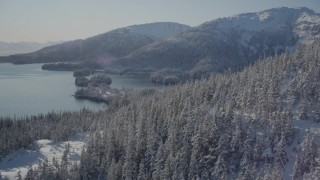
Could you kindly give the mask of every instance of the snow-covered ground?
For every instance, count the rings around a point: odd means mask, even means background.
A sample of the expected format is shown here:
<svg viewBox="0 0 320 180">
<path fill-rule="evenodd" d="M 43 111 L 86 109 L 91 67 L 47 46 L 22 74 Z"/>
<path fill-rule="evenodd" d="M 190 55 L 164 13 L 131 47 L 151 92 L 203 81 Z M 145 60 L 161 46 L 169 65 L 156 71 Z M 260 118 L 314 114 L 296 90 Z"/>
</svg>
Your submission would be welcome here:
<svg viewBox="0 0 320 180">
<path fill-rule="evenodd" d="M 320 136 L 320 123 L 315 122 L 311 119 L 305 120 L 301 120 L 298 116 L 298 111 L 296 106 L 295 108 L 293 108 L 296 115 L 292 117 L 292 121 L 294 129 L 294 133 L 295 133 L 293 141 L 291 145 L 286 147 L 286 151 L 288 160 L 289 161 L 284 164 L 284 179 L 287 180 L 292 179 L 292 176 L 294 164 L 296 160 L 297 152 L 298 149 L 303 140 L 304 140 L 309 133 L 313 135 L 317 135 L 317 137 Z M 235 111 L 235 113 L 241 116 L 241 121 L 245 121 L 251 118 L 255 118 L 257 116 L 254 114 L 247 113 L 243 113 L 240 111 Z M 256 133 L 260 136 L 264 135 L 263 134 L 260 130 L 261 129 L 256 129 Z M 267 154 L 272 154 L 271 149 L 269 148 L 264 151 Z M 216 108 L 212 108 L 210 114 L 215 114 Z M 320 166 L 316 165 L 315 169 L 319 169 L 320 172 Z M 318 152 L 316 153 L 320 154 L 320 147 L 318 147 Z M 318 156 L 315 161 L 319 160 Z M 263 166 L 259 168 L 266 168 Z M 286 87 L 285 85 L 283 88 Z"/>
<path fill-rule="evenodd" d="M 22 149 L 12 153 L 8 155 L 0 161 L 0 170 L 2 178 L 7 177 L 10 179 L 16 179 L 17 174 L 20 170 L 22 178 L 25 176 L 30 166 L 34 167 L 38 166 L 39 161 L 43 161 L 47 158 L 49 162 L 52 162 L 53 156 L 56 160 L 60 161 L 67 144 L 70 143 L 70 152 L 68 156 L 70 162 L 79 162 L 82 148 L 85 143 L 86 138 L 88 134 L 78 134 L 68 139 L 70 140 L 63 142 L 54 142 L 50 140 L 45 139 L 36 141 L 35 145 L 33 150 L 29 149 Z"/>
<path fill-rule="evenodd" d="M 292 175 L 293 167 L 295 162 L 295 158 L 297 154 L 297 150 L 298 146 L 303 140 L 307 135 L 309 133 L 320 135 L 320 124 L 318 123 L 316 123 L 311 120 L 301 120 L 296 116 L 294 117 L 293 118 L 293 122 L 295 130 L 295 138 L 290 146 L 287 147 L 286 150 L 288 157 L 288 161 L 285 165 L 285 171 L 284 176 L 285 174 L 285 179 L 292 179 Z"/>
</svg>

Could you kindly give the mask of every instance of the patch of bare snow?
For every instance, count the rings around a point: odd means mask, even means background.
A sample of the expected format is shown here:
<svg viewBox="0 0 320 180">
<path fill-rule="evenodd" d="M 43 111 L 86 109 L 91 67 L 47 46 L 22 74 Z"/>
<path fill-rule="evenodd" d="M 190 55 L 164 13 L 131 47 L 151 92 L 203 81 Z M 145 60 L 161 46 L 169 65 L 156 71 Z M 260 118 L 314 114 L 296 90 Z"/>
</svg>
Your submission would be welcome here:
<svg viewBox="0 0 320 180">
<path fill-rule="evenodd" d="M 81 152 L 86 140 L 87 134 L 78 134 L 71 137 L 68 141 L 62 142 L 55 142 L 46 139 L 35 141 L 35 149 L 22 149 L 12 153 L 3 158 L 0 162 L 0 171 L 2 176 L 11 179 L 16 179 L 17 174 L 20 170 L 22 177 L 25 177 L 30 166 L 34 167 L 38 167 L 38 164 L 46 159 L 51 163 L 53 158 L 59 161 L 61 161 L 62 156 L 65 149 L 68 143 L 70 144 L 70 152 L 68 156 L 70 162 L 79 162 L 80 160 Z"/>
<path fill-rule="evenodd" d="M 298 18 L 295 24 L 294 30 L 293 31 L 297 37 L 298 36 L 301 40 L 302 38 L 301 43 L 312 43 L 316 38 L 320 38 L 319 32 L 320 16 L 319 14 L 314 15 L 310 15 L 306 13 L 305 13 L 300 17 Z"/>
<path fill-rule="evenodd" d="M 267 11 L 264 11 L 266 12 L 261 12 L 263 13 L 259 14 L 259 20 L 262 22 L 264 22 L 268 20 L 269 18 L 270 20 L 271 14 L 271 13 Z"/>
</svg>

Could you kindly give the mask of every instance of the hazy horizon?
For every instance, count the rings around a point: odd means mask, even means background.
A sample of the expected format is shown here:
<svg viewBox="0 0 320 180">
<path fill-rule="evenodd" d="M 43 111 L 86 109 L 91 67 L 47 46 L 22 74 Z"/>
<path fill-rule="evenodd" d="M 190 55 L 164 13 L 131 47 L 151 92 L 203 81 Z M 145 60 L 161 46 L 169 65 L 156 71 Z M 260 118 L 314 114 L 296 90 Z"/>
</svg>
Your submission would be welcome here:
<svg viewBox="0 0 320 180">
<path fill-rule="evenodd" d="M 222 17 L 231 16 L 242 13 L 260 11 L 272 8 L 283 7 L 306 7 L 320 13 L 320 2 L 313 0 L 307 0 L 303 1 L 297 0 L 284 1 L 274 0 L 267 1 L 249 0 L 238 1 L 234 0 L 219 1 L 215 0 L 204 0 L 200 3 L 193 1 L 177 0 L 173 1 L 165 0 L 161 1 L 149 0 L 141 0 L 133 2 L 108 0 L 84 1 L 86 0 L 70 0 L 66 1 L 60 0 L 53 1 L 43 0 L 30 0 L 26 1 L 8 0 L 0 0 L 0 22 L 2 25 L 0 33 L 0 41 L 9 42 L 32 42 L 65 41 L 78 39 L 82 39 L 109 31 L 118 28 L 138 24 L 158 22 L 175 22 L 192 26 L 196 26 L 207 21 Z"/>
</svg>

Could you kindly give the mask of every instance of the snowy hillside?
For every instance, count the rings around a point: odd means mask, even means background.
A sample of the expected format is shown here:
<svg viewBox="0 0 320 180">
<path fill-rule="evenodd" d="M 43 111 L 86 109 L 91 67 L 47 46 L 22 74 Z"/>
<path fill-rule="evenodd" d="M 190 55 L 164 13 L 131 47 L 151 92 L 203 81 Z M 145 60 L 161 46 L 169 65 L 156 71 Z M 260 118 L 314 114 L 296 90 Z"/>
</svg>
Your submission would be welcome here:
<svg viewBox="0 0 320 180">
<path fill-rule="evenodd" d="M 319 14 L 313 14 L 303 13 L 297 20 L 294 26 L 294 32 L 296 36 L 300 39 L 302 43 L 309 43 L 313 41 L 317 38 L 320 38 L 319 31 L 320 33 L 320 21 Z"/>
<path fill-rule="evenodd" d="M 260 57 L 268 56 L 281 53 L 287 48 L 293 50 L 301 43 L 310 43 L 320 36 L 320 15 L 309 9 L 305 8 L 277 8 L 254 13 L 247 13 L 225 18 L 221 18 L 201 24 L 200 26 L 192 28 L 181 33 L 166 40 L 158 41 L 134 51 L 127 56 L 114 63 L 115 66 L 121 66 L 125 69 L 129 67 L 139 69 L 153 69 L 155 73 L 165 76 L 169 69 L 178 73 L 169 73 L 170 76 L 175 75 L 179 78 L 199 78 L 207 75 L 213 72 L 221 73 L 228 69 L 239 70 L 248 65 L 254 62 Z"/>
<path fill-rule="evenodd" d="M 285 30 L 289 32 L 293 32 L 293 36 L 302 42 L 307 43 L 313 42 L 315 38 L 319 38 L 320 22 L 320 15 L 311 10 L 307 8 L 276 8 L 255 13 L 249 13 L 237 15 L 232 17 L 224 18 L 216 20 L 203 24 L 204 27 L 208 25 L 219 30 L 228 31 L 236 29 L 240 31 L 249 33 L 265 31 L 280 31 Z"/>
<path fill-rule="evenodd" d="M 140 93 L 145 96 L 130 96 L 131 101 L 116 111 L 112 111 L 104 122 L 104 130 L 98 129 L 87 143 L 86 148 L 81 157 L 85 160 L 79 172 L 84 179 L 211 179 L 283 180 L 319 179 L 320 175 L 320 111 L 320 75 L 319 60 L 320 39 L 309 45 L 299 47 L 296 53 L 290 55 L 287 50 L 284 54 L 264 59 L 238 73 L 230 73 L 213 76 L 209 78 L 174 86 L 152 94 Z"/>
<path fill-rule="evenodd" d="M 39 164 L 47 161 L 53 164 L 53 158 L 59 164 L 61 163 L 64 153 L 66 153 L 66 146 L 70 145 L 67 155 L 70 165 L 76 162 L 79 163 L 82 149 L 86 136 L 85 134 L 79 134 L 72 137 L 68 141 L 57 143 L 50 140 L 45 139 L 43 140 L 39 140 L 34 143 L 34 149 L 22 149 L 8 155 L 0 161 L 0 173 L 3 178 L 7 177 L 10 179 L 18 179 L 18 172 L 20 172 L 21 177 L 24 178 L 31 167 L 38 168 Z"/>
<path fill-rule="evenodd" d="M 237 28 L 249 31 L 273 30 L 276 30 L 294 22 L 300 17 L 305 15 L 308 16 L 316 15 L 315 12 L 307 8 L 288 8 L 285 7 L 281 8 L 276 8 L 263 11 L 254 13 L 249 13 L 241 14 L 230 17 L 218 19 L 205 24 L 213 24 L 220 28 L 226 29 Z"/>
<path fill-rule="evenodd" d="M 30 165 L 34 166 L 27 174 L 28 179 L 187 179 L 273 179 L 291 179 L 295 180 L 306 179 L 318 179 L 320 175 L 320 111 L 320 73 L 318 53 L 320 49 L 320 39 L 311 44 L 299 47 L 295 54 L 291 54 L 287 51 L 283 54 L 262 60 L 238 73 L 213 76 L 209 78 L 178 85 L 158 91 L 154 90 L 147 90 L 140 92 L 130 92 L 125 96 L 119 97 L 109 106 L 109 110 L 97 112 L 84 111 L 80 114 L 74 113 L 69 117 L 59 114 L 60 121 L 68 124 L 47 124 L 58 118 L 56 112 L 44 116 L 41 122 L 47 120 L 45 124 L 48 129 L 42 132 L 38 125 L 35 121 L 20 121 L 20 123 L 11 123 L 12 119 L 4 119 L 0 122 L 3 134 L 0 138 L 1 148 L 7 147 L 11 150 L 23 142 L 27 132 L 31 135 L 52 132 L 53 137 L 69 132 L 73 132 L 70 128 L 91 130 L 80 156 L 83 136 L 63 143 L 54 143 L 48 140 L 37 140 L 33 150 L 20 150 L 5 156 L 1 159 L 0 168 L 2 176 L 6 175 L 15 180 L 20 171 L 22 177 Z M 70 117 L 81 121 L 72 125 Z M 14 131 L 18 126 L 28 131 Z M 80 160 L 80 164 L 76 165 L 70 162 Z M 66 148 L 66 144 L 71 144 L 68 152 Z M 33 128 L 26 129 L 26 124 Z M 0 155 L 6 152 L 0 150 Z M 43 163 L 36 163 L 39 159 Z"/>
</svg>

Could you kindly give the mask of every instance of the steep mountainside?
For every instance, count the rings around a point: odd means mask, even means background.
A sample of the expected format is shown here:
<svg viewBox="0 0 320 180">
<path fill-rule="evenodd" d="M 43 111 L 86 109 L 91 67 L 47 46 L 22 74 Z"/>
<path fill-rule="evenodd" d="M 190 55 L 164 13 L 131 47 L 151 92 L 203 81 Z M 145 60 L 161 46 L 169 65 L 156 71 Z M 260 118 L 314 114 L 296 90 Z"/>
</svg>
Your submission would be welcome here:
<svg viewBox="0 0 320 180">
<path fill-rule="evenodd" d="M 136 69 L 152 69 L 160 73 L 163 72 L 188 72 L 187 76 L 193 78 L 198 78 L 212 72 L 223 72 L 230 68 L 236 70 L 244 67 L 257 60 L 259 56 L 267 56 L 283 52 L 287 46 L 293 50 L 301 43 L 310 43 L 316 38 L 320 38 L 320 15 L 309 9 L 305 8 L 277 8 L 255 13 L 248 13 L 226 18 L 217 19 L 203 24 L 165 40 L 156 42 L 141 48 L 122 58 L 115 62 L 113 66 L 118 67 Z"/>
<path fill-rule="evenodd" d="M 320 39 L 311 45 L 300 47 L 295 54 L 291 55 L 288 51 L 281 55 L 265 59 L 239 73 L 219 75 L 155 92 L 151 91 L 145 91 L 138 94 L 116 99 L 114 103 L 118 104 L 120 108 L 115 108 L 114 104 L 110 107 L 108 114 L 99 124 L 99 128 L 91 135 L 81 156 L 81 162 L 80 166 L 69 171 L 71 177 L 78 175 L 83 179 L 249 179 L 277 179 L 318 179 L 320 175 L 320 143 L 319 139 L 320 135 L 320 69 L 319 65 Z M 38 170 L 42 176 L 44 170 Z"/>
<path fill-rule="evenodd" d="M 176 23 L 164 22 L 156 23 L 137 25 L 116 29 L 109 32 L 85 39 L 66 42 L 58 45 L 47 47 L 33 53 L 18 55 L 14 55 L 7 57 L 1 58 L 0 61 L 3 61 L 19 63 L 46 62 L 69 61 L 95 60 L 108 61 L 115 57 L 119 57 L 127 55 L 132 51 L 151 43 L 160 38 L 166 38 L 189 28 L 189 26 Z"/>
</svg>

